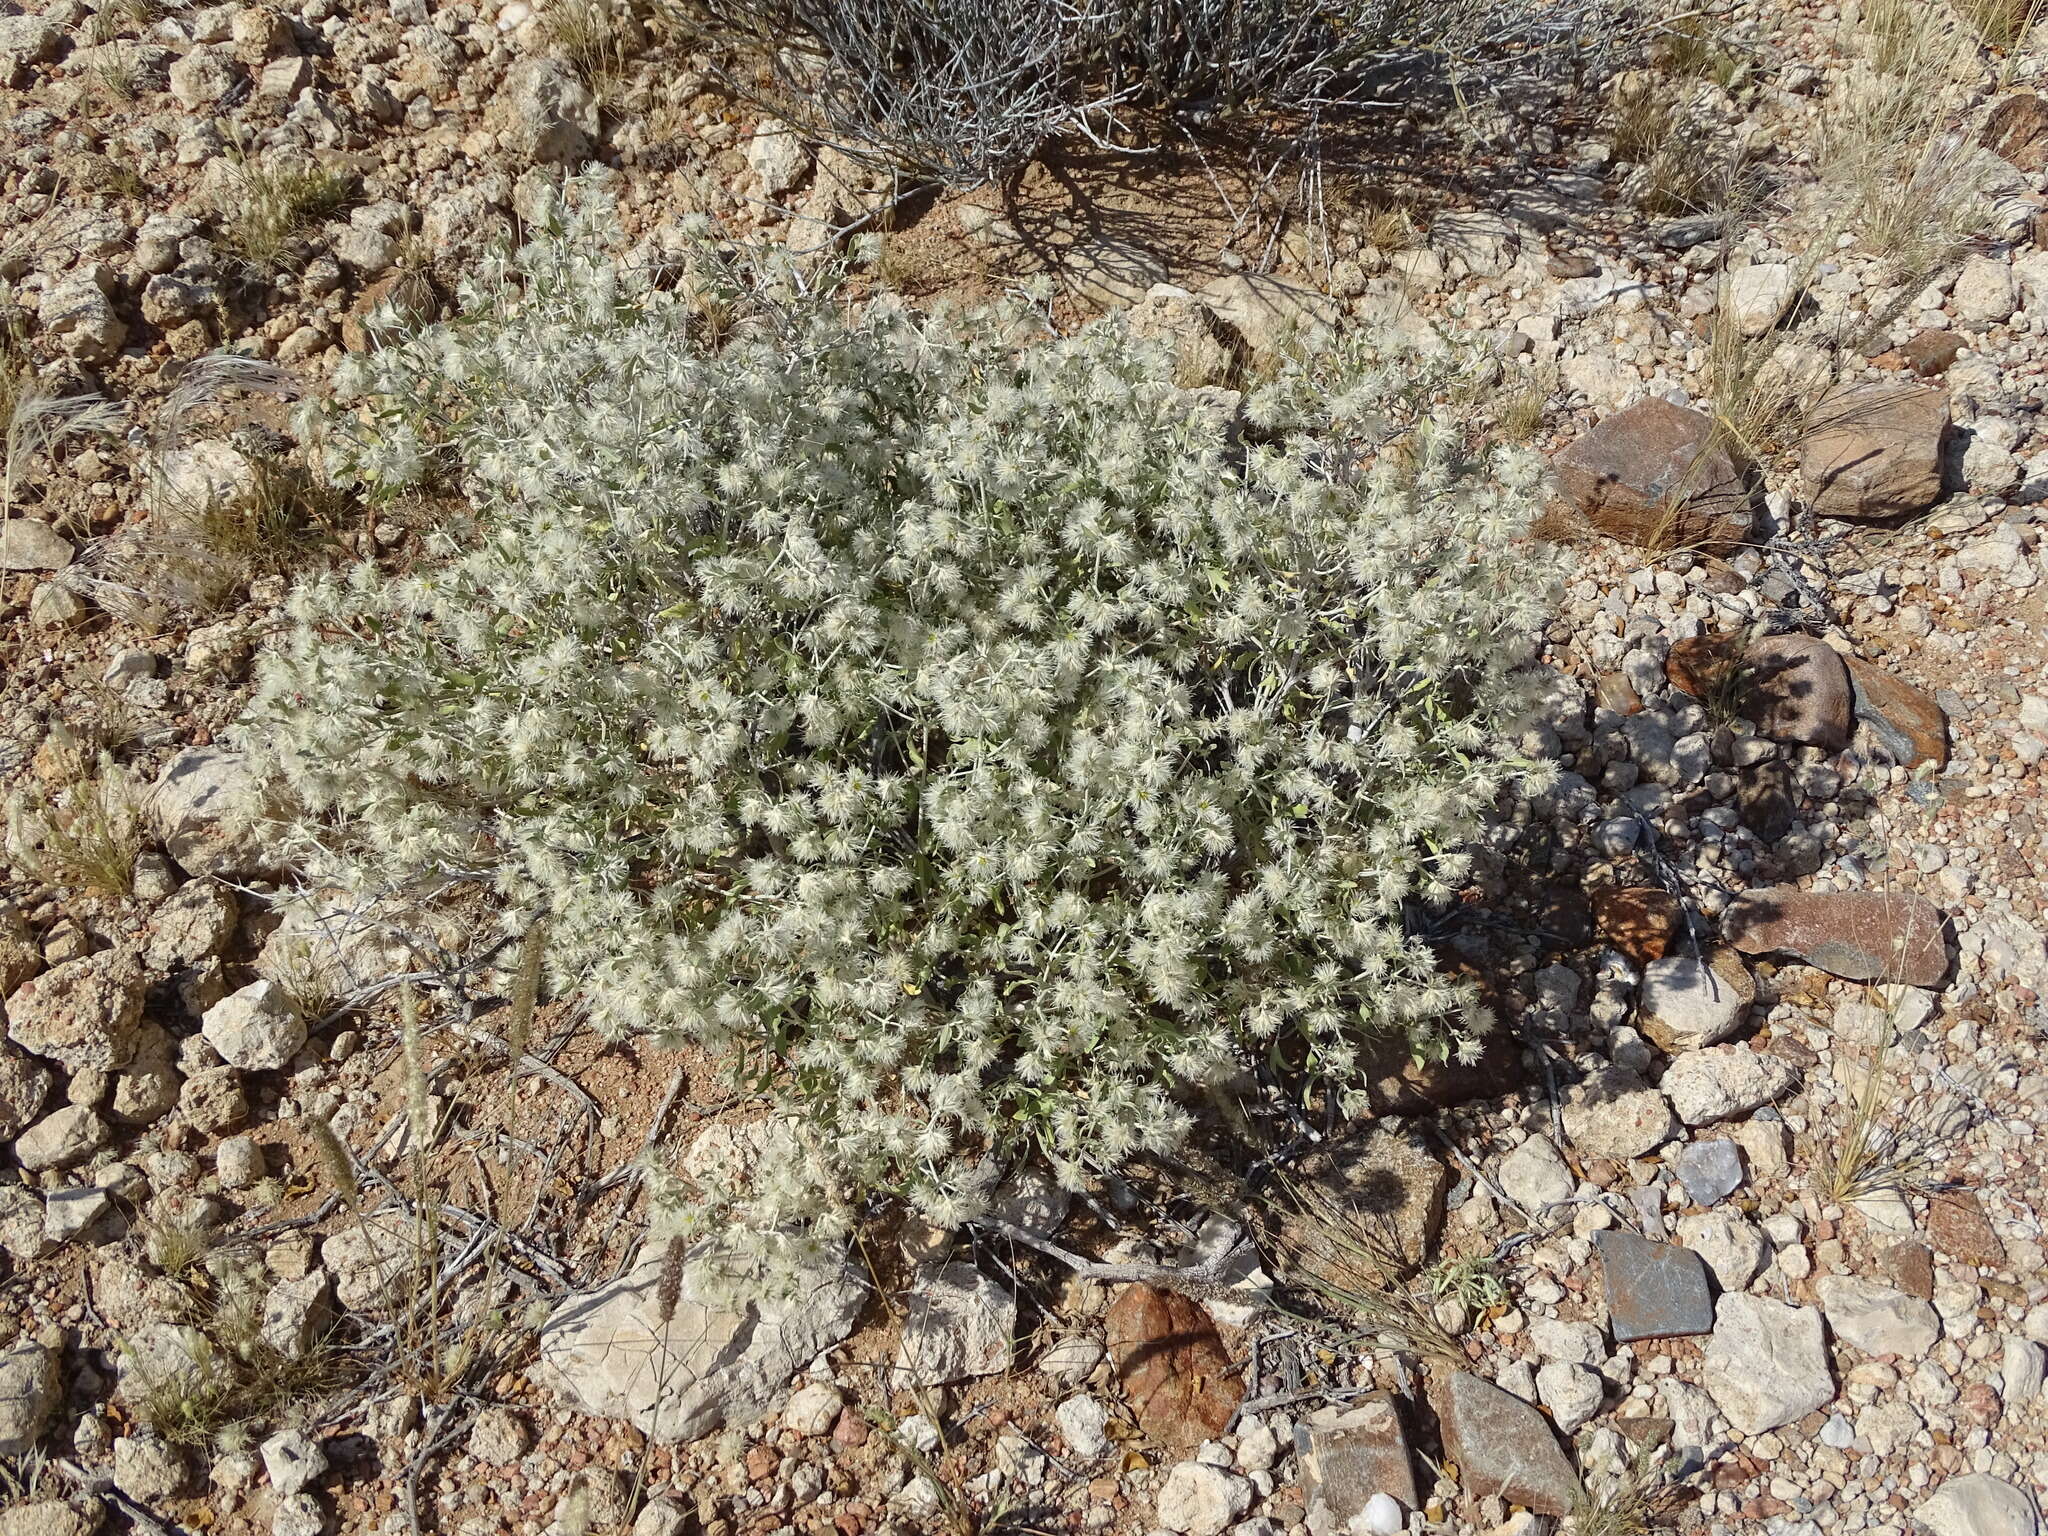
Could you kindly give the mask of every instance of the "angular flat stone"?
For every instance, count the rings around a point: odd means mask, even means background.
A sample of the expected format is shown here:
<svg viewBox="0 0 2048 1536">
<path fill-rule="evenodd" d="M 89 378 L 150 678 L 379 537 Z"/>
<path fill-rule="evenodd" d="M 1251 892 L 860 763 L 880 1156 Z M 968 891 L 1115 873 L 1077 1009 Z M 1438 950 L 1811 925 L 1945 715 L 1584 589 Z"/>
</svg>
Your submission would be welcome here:
<svg viewBox="0 0 2048 1536">
<path fill-rule="evenodd" d="M 1920 1357 L 1935 1345 L 1942 1330 L 1934 1306 L 1905 1292 L 1869 1279 L 1832 1274 L 1819 1278 L 1815 1291 L 1834 1335 L 1872 1356 Z"/>
<path fill-rule="evenodd" d="M 1267 275 L 1234 272 L 1214 279 L 1197 292 L 1197 297 L 1239 335 L 1255 358 L 1270 359 L 1284 356 L 1309 341 L 1316 333 L 1334 328 L 1342 320 L 1342 307 L 1328 295 Z"/>
<path fill-rule="evenodd" d="M 0 571 L 52 571 L 61 569 L 71 563 L 75 552 L 71 543 L 48 524 L 32 518 L 14 516 L 0 524 Z"/>
<path fill-rule="evenodd" d="M 954 1263 L 919 1277 L 908 1296 L 896 1365 L 899 1375 L 916 1386 L 936 1386 L 1003 1372 L 1011 1363 L 1017 1306 L 1015 1296 L 999 1282 L 967 1263 Z"/>
<path fill-rule="evenodd" d="M 1931 1301 L 1934 1293 L 1934 1268 L 1932 1251 L 1925 1244 L 1909 1239 L 1893 1243 L 1881 1252 L 1879 1262 L 1886 1275 L 1897 1288 L 1922 1301 Z"/>
<path fill-rule="evenodd" d="M 1743 1434 L 1758 1435 L 1801 1418 L 1833 1400 L 1836 1391 L 1830 1371 L 1821 1313 L 1812 1307 L 1797 1307 L 1746 1293 L 1726 1293 L 1716 1305 L 1713 1335 L 1704 1352 L 1699 1379 L 1723 1415 Z"/>
<path fill-rule="evenodd" d="M 1722 916 L 1722 929 L 1729 942 L 1746 955 L 1787 953 L 1849 981 L 1889 981 L 1918 988 L 1938 986 L 1949 967 L 1941 914 L 1925 898 L 1903 893 L 1875 891 L 1803 891 L 1793 887 L 1773 887 L 1747 892 L 1731 903 Z"/>
<path fill-rule="evenodd" d="M 1123 1289 L 1104 1317 L 1107 1351 L 1142 1430 L 1168 1449 L 1183 1450 L 1220 1435 L 1245 1394 L 1243 1381 L 1208 1314 L 1190 1298 L 1137 1283 Z"/>
<path fill-rule="evenodd" d="M 1765 638 L 1748 647 L 1744 654 L 1744 712 L 1773 740 L 1838 751 L 1849 743 L 1853 719 L 1853 695 L 1848 668 L 1839 654 L 1821 641 L 1805 635 L 1789 634 Z"/>
<path fill-rule="evenodd" d="M 1927 1232 L 1933 1247 L 1948 1256 L 1988 1268 L 2003 1268 L 2011 1261 L 2005 1245 L 1992 1226 L 1975 1191 L 1965 1189 L 1945 1192 L 1932 1196 L 1928 1203 Z"/>
<path fill-rule="evenodd" d="M 1747 539 L 1753 520 L 1749 497 L 1735 463 L 1717 442 L 1711 417 L 1653 396 L 1607 418 L 1562 451 L 1552 462 L 1561 489 L 1596 529 L 1622 541 L 1647 548 L 1725 548 Z"/>
<path fill-rule="evenodd" d="M 752 1421 L 785 1395 L 790 1381 L 806 1364 L 851 1335 L 866 1300 L 866 1290 L 852 1270 L 842 1265 L 820 1266 L 813 1283 L 788 1300 L 746 1305 L 738 1311 L 696 1294 L 687 1274 L 678 1295 L 664 1299 L 664 1254 L 659 1247 L 620 1280 L 562 1299 L 541 1329 L 533 1377 L 578 1411 L 630 1421 L 651 1438 L 662 1441 L 695 1439 L 727 1424 Z"/>
<path fill-rule="evenodd" d="M 1756 995 L 1756 984 L 1740 957 L 1730 949 L 1718 948 L 1701 957 L 1684 954 L 1657 959 L 1645 967 L 1639 994 L 1638 1025 L 1646 1036 L 1666 1051 L 1682 1051 L 1722 1043 L 1739 1030 Z"/>
<path fill-rule="evenodd" d="M 1719 1138 L 1686 1144 L 1671 1161 L 1681 1183 L 1694 1203 L 1704 1207 L 1712 1207 L 1742 1186 L 1744 1175 L 1740 1149 L 1734 1141 Z"/>
<path fill-rule="evenodd" d="M 1886 383 L 1851 387 L 1834 392 L 1819 403 L 1812 418 L 1815 424 L 1802 445 L 1801 469 L 1809 500 L 1820 515 L 1849 520 L 1884 520 L 1910 515 L 1933 505 L 1943 495 L 1941 455 L 1951 422 L 1948 394 L 1944 389 L 1904 383 Z"/>
<path fill-rule="evenodd" d="M 1445 1448 L 1462 1468 L 1462 1487 L 1479 1497 L 1496 1496 L 1541 1514 L 1559 1515 L 1569 1511 L 1580 1482 L 1551 1427 L 1536 1408 L 1487 1381 L 1466 1372 L 1456 1372 L 1438 1394 Z"/>
<path fill-rule="evenodd" d="M 1412 1459 L 1398 1407 L 1390 1395 L 1374 1393 L 1343 1408 L 1322 1411 L 1296 1426 L 1296 1445 L 1303 1471 L 1303 1495 L 1309 1512 L 1323 1504 L 1336 1530 L 1346 1529 L 1375 1494 L 1385 1493 L 1409 1511 L 1420 1507 Z"/>
<path fill-rule="evenodd" d="M 1946 766 L 1949 756 L 1948 722 L 1945 712 L 1930 694 L 1861 659 L 1845 658 L 1853 688 L 1855 717 L 1894 764 L 1911 768 L 1925 762 L 1937 769 Z"/>
<path fill-rule="evenodd" d="M 1617 1342 L 1710 1333 L 1714 1325 L 1714 1309 L 1705 1266 L 1697 1254 L 1672 1244 L 1653 1242 L 1623 1231 L 1607 1230 L 1595 1235 L 1601 1257 L 1611 1330 Z"/>
</svg>

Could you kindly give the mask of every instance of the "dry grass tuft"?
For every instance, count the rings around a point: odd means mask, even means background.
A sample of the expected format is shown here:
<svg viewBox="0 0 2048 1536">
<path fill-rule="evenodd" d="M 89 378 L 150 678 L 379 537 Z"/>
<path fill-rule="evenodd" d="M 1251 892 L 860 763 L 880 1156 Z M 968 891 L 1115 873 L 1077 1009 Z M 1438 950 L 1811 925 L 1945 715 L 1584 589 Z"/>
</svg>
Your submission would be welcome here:
<svg viewBox="0 0 2048 1536">
<path fill-rule="evenodd" d="M 1897 1035 L 1897 1011 L 1885 1008 L 1877 1038 L 1869 1043 L 1863 1072 L 1848 1096 L 1846 1122 L 1830 1154 L 1815 1159 L 1815 1193 L 1826 1205 L 1847 1206 L 1879 1194 L 1929 1190 L 1937 1183 L 1932 1128 L 1915 1122 L 1910 1111 L 1901 1109 L 1891 1058 Z M 1866 996 L 1882 1008 L 1881 999 L 1873 988 Z"/>
<path fill-rule="evenodd" d="M 1544 366 L 1535 370 L 1519 385 L 1505 393 L 1498 409 L 1496 430 L 1502 440 L 1512 444 L 1525 444 L 1534 440 L 1543 429 L 1550 403 L 1559 386 L 1555 366 Z"/>
<path fill-rule="evenodd" d="M 1673 1490 L 1663 1479 L 1666 1448 L 1652 1444 L 1637 1446 L 1627 1465 L 1596 1490 L 1583 1482 L 1574 1498 L 1568 1521 L 1575 1536 L 1642 1536 L 1668 1525 Z"/>
<path fill-rule="evenodd" d="M 26 328 L 17 318 L 0 319 L 0 521 L 11 515 L 20 481 L 35 457 L 72 438 L 119 433 L 126 419 L 124 408 L 94 393 L 60 396 L 48 382 L 38 376 L 26 342 Z"/>
<path fill-rule="evenodd" d="M 7 847 L 18 867 L 31 872 L 51 886 L 111 897 L 132 895 L 135 865 L 143 846 L 141 784 L 104 754 L 96 774 L 53 794 L 37 784 L 23 790 L 9 802 L 7 813 Z"/>
<path fill-rule="evenodd" d="M 1956 9 L 1986 46 L 2002 53 L 2014 54 L 2048 12 L 2048 0 L 1951 0 Z"/>
<path fill-rule="evenodd" d="M 118 557 L 122 580 L 190 611 L 215 612 L 234 601 L 251 581 L 263 576 L 291 574 L 333 547 L 353 512 L 353 498 L 292 461 L 252 457 L 253 480 L 241 494 L 186 504 L 165 503 L 137 529 Z"/>
<path fill-rule="evenodd" d="M 1726 207 L 1740 196 L 1746 180 L 1741 154 L 1725 131 L 1697 109 L 1687 92 L 1655 76 L 1638 71 L 1619 82 L 1612 96 L 1611 121 L 1615 155 L 1637 166 L 1628 183 L 1637 202 L 1650 215 L 1662 217 L 1710 212 Z"/>
<path fill-rule="evenodd" d="M 1272 1227 L 1285 1276 L 1368 1329 L 1425 1358 L 1464 1362 L 1463 1341 L 1438 1321 L 1430 1277 L 1416 1284 L 1402 1278 L 1413 1268 L 1388 1217 L 1356 1208 L 1314 1181 L 1288 1181 Z"/>
<path fill-rule="evenodd" d="M 157 1245 L 163 1229 L 152 1232 L 150 1256 L 176 1285 L 180 1301 L 171 1320 L 182 1325 L 184 1362 L 153 1377 L 135 1366 L 132 1346 L 122 1343 L 132 1367 L 124 1373 L 123 1392 L 135 1421 L 170 1444 L 188 1447 L 245 1444 L 303 1404 L 330 1396 L 356 1378 L 360 1367 L 331 1331 L 298 1354 L 279 1348 L 263 1331 L 265 1271 L 248 1251 L 217 1248 L 208 1234 L 176 1233 L 168 1250 Z"/>
<path fill-rule="evenodd" d="M 1813 152 L 1822 183 L 1835 195 L 1839 217 L 1866 250 L 1885 259 L 1898 281 L 1923 282 L 1956 257 L 1964 244 L 1981 231 L 1986 218 L 1984 161 L 1958 118 L 1982 76 L 1976 41 L 1948 7 L 1911 0 L 1870 0 L 1863 11 L 1861 40 L 1866 61 L 1830 93 Z"/>
<path fill-rule="evenodd" d="M 223 250 L 232 259 L 260 276 L 271 276 L 293 267 L 300 257 L 299 236 L 342 211 L 357 199 L 358 185 L 354 175 L 338 169 L 287 159 L 264 160 L 241 157 L 237 166 L 240 196 L 227 208 L 219 238 Z"/>
<path fill-rule="evenodd" d="M 613 95 L 622 84 L 638 40 L 639 26 L 636 18 L 622 0 L 552 0 L 539 18 L 551 50 L 568 63 L 591 91 L 602 101 Z"/>
<path fill-rule="evenodd" d="M 1675 18 L 1660 31 L 1652 51 L 1653 61 L 1662 69 L 1678 76 L 1709 81 L 1726 91 L 1738 88 L 1750 74 L 1749 60 L 1729 42 L 1726 32 L 1709 16 L 1694 11 Z"/>
</svg>

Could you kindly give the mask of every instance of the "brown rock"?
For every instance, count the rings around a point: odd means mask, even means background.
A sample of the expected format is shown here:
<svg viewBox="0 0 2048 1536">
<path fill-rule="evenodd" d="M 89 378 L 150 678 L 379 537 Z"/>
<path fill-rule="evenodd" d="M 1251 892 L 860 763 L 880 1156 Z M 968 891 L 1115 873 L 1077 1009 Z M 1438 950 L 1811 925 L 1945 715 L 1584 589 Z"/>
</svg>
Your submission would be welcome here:
<svg viewBox="0 0 2048 1536">
<path fill-rule="evenodd" d="M 1301 1457 L 1305 1499 L 1311 1509 L 1320 1501 L 1338 1528 L 1348 1527 L 1375 1493 L 1387 1493 L 1407 1508 L 1419 1507 L 1412 1461 L 1400 1415 L 1391 1396 L 1374 1392 L 1346 1406 L 1317 1412 L 1302 1427 L 1306 1448 Z"/>
<path fill-rule="evenodd" d="M 1798 633 L 1762 638 L 1744 652 L 1743 708 L 1763 734 L 1775 740 L 1837 751 L 1849 743 L 1854 713 L 1854 697 L 1848 670 L 1840 654 L 1819 640 Z"/>
<path fill-rule="evenodd" d="M 1896 1288 L 1923 1301 L 1932 1301 L 1934 1289 L 1933 1254 L 1926 1245 L 1916 1241 L 1906 1240 L 1892 1245 L 1883 1251 L 1880 1262 L 1886 1276 Z"/>
<path fill-rule="evenodd" d="M 1820 402 L 1802 447 L 1802 476 L 1815 512 L 1839 519 L 1880 520 L 1912 515 L 1935 503 L 1942 494 L 1941 456 L 1951 419 L 1948 396 L 1945 390 L 1920 385 L 1883 383 L 1850 387 L 1835 391 Z"/>
<path fill-rule="evenodd" d="M 2005 1246 L 1994 1230 L 1975 1191 L 1955 1190 L 1933 1196 L 1928 1203 L 1927 1234 L 1935 1249 L 1951 1257 L 1990 1268 L 2003 1268 L 2010 1262 Z"/>
<path fill-rule="evenodd" d="M 1569 1511 L 1579 1480 L 1547 1420 L 1532 1406 L 1471 1373 L 1457 1372 L 1436 1394 L 1446 1450 L 1462 1468 L 1464 1489 L 1480 1497 L 1496 1496 L 1541 1514 L 1560 1515 Z"/>
<path fill-rule="evenodd" d="M 1324 1145 L 1301 1162 L 1296 1175 L 1304 1209 L 1282 1211 L 1279 1238 L 1292 1268 L 1333 1287 L 1357 1287 L 1362 1273 L 1378 1284 L 1407 1276 L 1431 1256 L 1441 1227 L 1451 1175 L 1420 1135 L 1392 1122 L 1348 1134 Z"/>
<path fill-rule="evenodd" d="M 1738 675 L 1742 654 L 1741 637 L 1733 634 L 1690 636 L 1673 642 L 1667 655 L 1665 669 L 1667 681 L 1677 690 L 1699 700 L 1727 697 Z"/>
<path fill-rule="evenodd" d="M 1619 672 L 1602 673 L 1595 683 L 1595 705 L 1624 716 L 1640 713 L 1645 706 L 1631 683 Z"/>
<path fill-rule="evenodd" d="M 1781 886 L 1747 892 L 1731 903 L 1722 916 L 1723 935 L 1741 952 L 1751 955 L 1785 953 L 1851 981 L 1884 981 L 1922 987 L 1937 986 L 1949 968 L 1941 914 L 1923 898 L 1909 894 L 1873 891 L 1807 891 Z"/>
<path fill-rule="evenodd" d="M 1221 1434 L 1244 1395 L 1244 1385 L 1211 1319 L 1197 1302 L 1175 1293 L 1136 1283 L 1124 1289 L 1105 1316 L 1107 1352 L 1144 1433 L 1171 1450 L 1183 1450 Z"/>
<path fill-rule="evenodd" d="M 1922 330 L 1913 336 L 1897 350 L 1906 368 L 1919 377 L 1935 377 L 1945 372 L 1954 362 L 1961 351 L 1961 338 L 1951 331 Z"/>
<path fill-rule="evenodd" d="M 1945 766 L 1949 758 L 1948 721 L 1944 711 L 1930 694 L 1859 658 L 1847 657 L 1846 662 L 1854 693 L 1854 713 L 1892 761 L 1908 768 L 1927 762 L 1937 769 Z"/>
<path fill-rule="evenodd" d="M 1790 765 L 1779 759 L 1768 759 L 1750 768 L 1738 785 L 1737 796 L 1738 815 L 1743 825 L 1768 842 L 1775 842 L 1787 834 L 1798 817 L 1794 778 Z"/>
<path fill-rule="evenodd" d="M 1563 450 L 1552 463 L 1561 488 L 1596 529 L 1625 542 L 1648 548 L 1725 548 L 1746 540 L 1753 524 L 1749 499 L 1734 461 L 1715 439 L 1713 421 L 1703 413 L 1652 397 L 1608 418 Z"/>
<path fill-rule="evenodd" d="M 1632 961 L 1638 968 L 1665 955 L 1682 916 L 1680 904 L 1668 891 L 1654 885 L 1596 890 L 1592 897 L 1596 931 L 1601 938 Z"/>
<path fill-rule="evenodd" d="M 1997 104 L 1987 117 L 1980 140 L 1985 147 L 2023 172 L 2036 173 L 2048 168 L 2048 102 L 2032 92 L 2021 92 L 2008 96 Z"/>
</svg>

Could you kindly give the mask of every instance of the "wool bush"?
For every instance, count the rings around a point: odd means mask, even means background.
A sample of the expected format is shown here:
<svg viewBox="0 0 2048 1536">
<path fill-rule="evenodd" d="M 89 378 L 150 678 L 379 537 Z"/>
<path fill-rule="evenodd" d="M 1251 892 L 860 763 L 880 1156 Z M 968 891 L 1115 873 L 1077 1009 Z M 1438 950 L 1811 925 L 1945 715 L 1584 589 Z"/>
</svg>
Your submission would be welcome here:
<svg viewBox="0 0 2048 1536">
<path fill-rule="evenodd" d="M 1527 455 L 1473 459 L 1422 407 L 1449 365 L 1328 349 L 1256 391 L 1241 443 L 1216 396 L 1174 386 L 1170 355 L 1108 324 L 1018 347 L 1025 316 L 923 319 L 883 302 L 856 309 L 789 268 L 634 270 L 606 256 L 600 214 L 579 215 L 475 283 L 466 317 L 349 362 L 315 434 L 327 472 L 381 494 L 459 486 L 476 514 L 405 575 L 364 566 L 298 588 L 289 636 L 264 663 L 249 736 L 302 808 L 295 832 L 313 876 L 380 893 L 487 880 L 515 930 L 545 913 L 552 986 L 577 990 L 602 1028 L 685 1037 L 717 1053 L 804 1149 L 698 1185 L 687 1211 L 732 1234 L 839 1230 L 863 1194 L 891 1189 L 943 1224 L 972 1215 L 989 1160 L 1035 1149 L 1069 1182 L 1183 1138 L 1199 1093 L 1262 1055 L 1355 1093 L 1367 1044 L 1394 1033 L 1425 1054 L 1469 1050 L 1484 1021 L 1470 992 L 1440 976 L 1404 918 L 1459 886 L 1479 819 L 1525 768 L 1502 745 L 1531 699 L 1521 665 L 1544 610 L 1548 567 L 1522 535 L 1536 475 Z"/>
</svg>

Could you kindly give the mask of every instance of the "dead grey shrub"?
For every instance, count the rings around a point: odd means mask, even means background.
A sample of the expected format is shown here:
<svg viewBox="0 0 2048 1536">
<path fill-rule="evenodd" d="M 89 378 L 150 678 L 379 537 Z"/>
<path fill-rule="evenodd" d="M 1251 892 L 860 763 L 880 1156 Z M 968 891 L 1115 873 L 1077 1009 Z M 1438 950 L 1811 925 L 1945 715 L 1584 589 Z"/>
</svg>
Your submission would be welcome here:
<svg viewBox="0 0 2048 1536">
<path fill-rule="evenodd" d="M 1496 93 L 1611 46 L 1620 28 L 1614 0 L 1191 0 L 666 0 L 667 15 L 700 45 L 746 61 L 727 80 L 810 136 L 922 179 L 957 186 L 980 184 L 1017 169 L 1054 140 L 1077 140 L 1136 153 L 1150 152 L 1177 134 L 1241 124 L 1255 114 L 1295 125 L 1302 134 L 1341 114 L 1410 106 L 1422 76 Z"/>
</svg>

